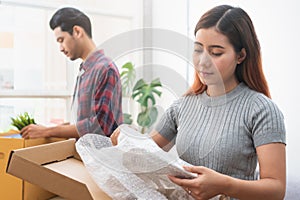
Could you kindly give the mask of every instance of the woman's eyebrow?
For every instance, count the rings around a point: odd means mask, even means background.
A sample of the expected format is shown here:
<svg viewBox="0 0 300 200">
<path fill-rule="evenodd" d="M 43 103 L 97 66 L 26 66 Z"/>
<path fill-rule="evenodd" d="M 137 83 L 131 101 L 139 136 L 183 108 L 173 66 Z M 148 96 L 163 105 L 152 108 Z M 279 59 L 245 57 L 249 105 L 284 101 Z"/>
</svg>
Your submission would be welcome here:
<svg viewBox="0 0 300 200">
<path fill-rule="evenodd" d="M 210 45 L 209 48 L 217 48 L 226 49 L 222 46 L 218 45 Z"/>
<path fill-rule="evenodd" d="M 218 48 L 225 49 L 223 46 L 217 45 L 210 45 L 207 47 L 212 48 Z M 197 41 L 195 41 L 194 44 L 197 45 L 203 46 L 203 44 Z"/>
</svg>

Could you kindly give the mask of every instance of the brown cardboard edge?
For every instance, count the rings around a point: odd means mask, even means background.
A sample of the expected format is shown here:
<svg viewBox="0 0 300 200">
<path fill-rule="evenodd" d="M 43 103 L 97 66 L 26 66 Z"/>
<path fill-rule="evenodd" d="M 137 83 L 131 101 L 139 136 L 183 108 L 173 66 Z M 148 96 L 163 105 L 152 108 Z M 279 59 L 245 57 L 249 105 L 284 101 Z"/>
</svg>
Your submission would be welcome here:
<svg viewBox="0 0 300 200">
<path fill-rule="evenodd" d="M 70 157 L 78 158 L 78 154 L 75 150 L 75 140 L 71 140 L 61 141 L 59 142 L 48 144 L 25 148 L 11 151 L 6 171 L 9 174 L 13 175 L 33 184 L 38 185 L 43 188 L 62 197 L 69 199 L 80 200 L 84 199 L 85 200 L 93 199 L 86 185 L 71 178 L 58 173 L 46 168 L 42 166 L 43 164 L 57 161 L 61 160 L 66 159 Z M 63 152 L 57 147 L 65 147 L 71 149 L 73 153 L 71 156 L 69 152 Z M 45 158 L 44 159 L 40 157 L 35 160 L 33 156 L 47 153 L 47 156 L 41 156 Z M 44 181 L 43 177 L 47 177 L 48 181 Z M 70 146 L 71 144 L 72 148 L 65 146 Z M 60 153 L 64 154 L 61 157 Z M 38 154 L 36 153 L 38 148 Z"/>
<path fill-rule="evenodd" d="M 52 162 L 64 160 L 70 157 L 73 157 L 77 159 L 81 160 L 80 157 L 76 151 L 75 146 L 76 139 L 68 139 L 68 140 L 64 140 L 50 143 L 42 144 L 34 146 L 18 149 L 11 151 L 10 157 L 8 161 L 8 163 L 10 163 L 11 155 L 17 155 L 27 160 L 41 165 Z"/>
<path fill-rule="evenodd" d="M 20 131 L 11 129 L 12 130 L 7 131 L 9 132 L 4 132 L 0 133 L 0 137 L 3 136 L 8 136 L 20 133 Z"/>
</svg>

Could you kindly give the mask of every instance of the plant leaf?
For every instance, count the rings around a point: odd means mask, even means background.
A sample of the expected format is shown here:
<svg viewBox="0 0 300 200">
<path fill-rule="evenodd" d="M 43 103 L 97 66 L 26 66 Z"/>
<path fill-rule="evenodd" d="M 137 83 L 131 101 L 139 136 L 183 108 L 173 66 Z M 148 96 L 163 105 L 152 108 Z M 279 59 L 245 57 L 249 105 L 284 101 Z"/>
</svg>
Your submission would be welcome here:
<svg viewBox="0 0 300 200">
<path fill-rule="evenodd" d="M 148 104 L 149 100 L 151 101 L 152 105 L 155 105 L 156 103 L 154 95 L 155 94 L 159 96 L 162 95 L 160 94 L 162 93 L 155 88 L 160 87 L 162 86 L 160 82 L 159 78 L 158 78 L 154 80 L 149 84 L 148 84 L 142 79 L 139 80 L 135 85 L 133 89 L 133 91 L 132 98 L 134 99 L 142 105 L 140 106 L 148 107 Z"/>
<path fill-rule="evenodd" d="M 139 79 L 136 83 L 134 87 L 133 86 L 133 91 L 142 89 L 142 88 L 147 86 L 147 83 L 143 80 L 145 79 Z"/>
<path fill-rule="evenodd" d="M 153 81 L 151 81 L 150 85 L 151 83 L 151 87 L 155 87 L 160 86 L 161 87 L 162 86 L 159 78 L 154 79 Z"/>
<path fill-rule="evenodd" d="M 140 113 L 139 113 L 138 117 L 137 122 L 140 126 L 149 128 L 150 126 L 154 124 L 157 119 L 158 113 L 157 108 L 154 106 L 152 106 L 152 107 Z"/>
<path fill-rule="evenodd" d="M 132 117 L 131 114 L 125 113 L 123 113 L 123 123 L 126 124 L 132 124 L 133 120 L 130 118 Z"/>
<path fill-rule="evenodd" d="M 121 69 L 122 69 L 122 71 L 120 75 L 122 84 L 122 92 L 123 96 L 130 96 L 131 91 L 133 86 L 136 75 L 135 71 L 134 66 L 131 62 L 128 62 L 124 64 Z"/>
</svg>

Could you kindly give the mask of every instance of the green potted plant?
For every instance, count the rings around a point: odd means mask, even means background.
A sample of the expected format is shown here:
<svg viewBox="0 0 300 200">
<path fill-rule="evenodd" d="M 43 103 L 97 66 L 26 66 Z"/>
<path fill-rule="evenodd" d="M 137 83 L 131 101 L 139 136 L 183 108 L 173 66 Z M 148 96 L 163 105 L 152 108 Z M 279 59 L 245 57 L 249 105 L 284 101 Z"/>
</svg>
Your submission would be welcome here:
<svg viewBox="0 0 300 200">
<path fill-rule="evenodd" d="M 22 114 L 21 114 L 16 117 L 15 118 L 11 117 L 11 125 L 15 127 L 19 130 L 20 130 L 26 126 L 30 124 L 36 124 L 35 120 L 26 112 Z"/>
<path fill-rule="evenodd" d="M 158 115 L 158 110 L 156 106 L 156 97 L 160 97 L 162 93 L 158 88 L 162 87 L 161 83 L 159 78 L 157 78 L 148 83 L 142 78 L 137 81 L 133 86 L 136 77 L 134 65 L 130 62 L 123 64 L 122 68 L 121 77 L 123 93 L 123 97 L 127 98 L 129 97 L 136 101 L 139 105 L 139 112 L 136 120 L 137 124 L 141 129 L 140 131 L 143 133 L 156 122 Z M 131 113 L 124 113 L 124 123 L 128 124 L 132 124 L 133 122 Z"/>
</svg>

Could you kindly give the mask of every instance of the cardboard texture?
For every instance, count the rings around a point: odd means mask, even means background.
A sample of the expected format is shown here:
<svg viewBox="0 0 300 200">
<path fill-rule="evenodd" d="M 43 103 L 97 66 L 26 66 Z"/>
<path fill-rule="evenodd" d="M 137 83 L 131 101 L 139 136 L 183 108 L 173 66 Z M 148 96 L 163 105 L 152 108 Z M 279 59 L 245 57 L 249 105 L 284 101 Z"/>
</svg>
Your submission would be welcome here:
<svg viewBox="0 0 300 200">
<path fill-rule="evenodd" d="M 70 139 L 68 140 L 21 149 L 15 150 L 11 152 L 10 158 L 7 169 L 7 173 L 23 179 L 33 184 L 35 184 L 66 199 L 79 200 L 110 200 L 111 198 L 99 188 L 90 176 L 88 172 L 75 149 L 75 139 Z"/>
<path fill-rule="evenodd" d="M 17 149 L 49 143 L 58 141 L 63 140 L 58 138 L 49 138 L 33 139 L 13 138 L 9 138 L 19 132 L 13 131 L 6 133 L 1 133 L 0 136 L 0 199 L 11 200 L 29 200 L 48 199 L 54 196 L 54 194 L 47 191 L 38 186 L 29 183 L 11 175 L 6 173 L 6 170 L 9 157 L 11 151 Z"/>
</svg>

